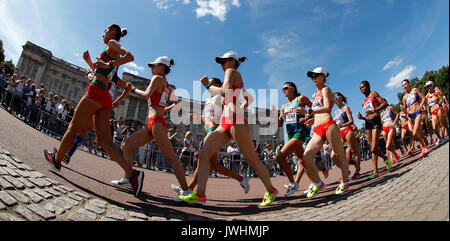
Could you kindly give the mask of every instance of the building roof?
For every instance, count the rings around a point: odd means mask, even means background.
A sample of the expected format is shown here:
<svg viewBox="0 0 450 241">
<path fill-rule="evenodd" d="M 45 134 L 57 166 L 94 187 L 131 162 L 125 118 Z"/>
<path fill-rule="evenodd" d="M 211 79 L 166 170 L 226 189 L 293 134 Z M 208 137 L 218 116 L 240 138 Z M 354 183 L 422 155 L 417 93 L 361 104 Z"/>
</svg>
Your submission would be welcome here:
<svg viewBox="0 0 450 241">
<path fill-rule="evenodd" d="M 69 70 L 74 71 L 74 72 L 79 74 L 84 75 L 84 68 L 68 62 L 62 59 L 53 56 L 52 52 L 29 41 L 27 41 L 25 45 L 23 47 L 24 51 L 26 49 L 33 52 L 37 53 L 41 56 L 45 57 L 50 62 L 54 64 Z"/>
</svg>

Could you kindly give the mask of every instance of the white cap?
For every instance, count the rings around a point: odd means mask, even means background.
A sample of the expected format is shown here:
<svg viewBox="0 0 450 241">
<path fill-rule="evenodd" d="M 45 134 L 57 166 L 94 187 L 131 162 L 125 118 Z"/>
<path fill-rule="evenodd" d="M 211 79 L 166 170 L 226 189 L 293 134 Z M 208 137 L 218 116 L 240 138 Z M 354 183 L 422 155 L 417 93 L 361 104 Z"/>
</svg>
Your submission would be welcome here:
<svg viewBox="0 0 450 241">
<path fill-rule="evenodd" d="M 431 86 L 433 85 L 432 81 L 428 81 L 425 85 L 426 87 Z"/>
<path fill-rule="evenodd" d="M 307 74 L 307 76 L 310 78 L 314 76 L 312 75 L 319 74 L 323 74 L 327 77 L 329 77 L 330 74 L 322 67 L 319 67 L 313 70 L 314 71 L 309 71 Z"/>
<path fill-rule="evenodd" d="M 172 66 L 170 62 L 172 61 L 166 56 L 162 56 L 160 57 L 159 57 L 153 62 L 148 63 L 148 66 L 151 67 L 154 65 L 159 64 L 163 64 L 167 66 L 167 67 L 171 67 Z"/>
<path fill-rule="evenodd" d="M 230 51 L 226 53 L 221 57 L 216 57 L 216 62 L 220 64 L 221 60 L 223 59 L 227 59 L 232 58 L 239 62 L 239 58 L 237 53 L 232 51 Z"/>
</svg>

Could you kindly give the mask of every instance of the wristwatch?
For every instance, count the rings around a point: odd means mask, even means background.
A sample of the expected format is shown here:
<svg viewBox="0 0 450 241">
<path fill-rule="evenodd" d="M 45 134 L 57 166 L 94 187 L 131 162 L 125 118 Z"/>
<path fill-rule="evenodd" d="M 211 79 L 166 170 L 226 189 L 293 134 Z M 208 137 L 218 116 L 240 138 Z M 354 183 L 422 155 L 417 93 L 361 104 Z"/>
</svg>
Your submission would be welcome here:
<svg viewBox="0 0 450 241">
<path fill-rule="evenodd" d="M 108 64 L 111 68 L 115 67 L 113 65 L 115 61 L 113 60 L 114 61 L 110 61 Z"/>
<path fill-rule="evenodd" d="M 131 94 L 132 92 L 134 95 L 136 88 L 137 87 L 133 87 L 131 90 Z"/>
<path fill-rule="evenodd" d="M 206 87 L 207 90 L 209 90 L 209 88 L 214 84 L 208 84 Z"/>
</svg>

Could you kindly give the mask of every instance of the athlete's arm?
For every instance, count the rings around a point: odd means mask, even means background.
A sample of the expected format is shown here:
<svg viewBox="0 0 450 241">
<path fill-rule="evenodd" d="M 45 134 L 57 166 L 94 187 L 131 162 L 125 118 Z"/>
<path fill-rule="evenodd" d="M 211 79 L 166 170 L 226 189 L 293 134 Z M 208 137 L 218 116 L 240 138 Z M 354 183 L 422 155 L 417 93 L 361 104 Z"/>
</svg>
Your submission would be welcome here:
<svg viewBox="0 0 450 241">
<path fill-rule="evenodd" d="M 391 106 L 389 106 L 389 110 L 393 112 L 395 114 L 394 123 L 395 124 L 397 123 L 400 115 L 399 116 L 399 112 L 397 112 L 397 110 Z"/>
<path fill-rule="evenodd" d="M 386 107 L 387 109 L 387 102 L 383 99 L 385 98 L 381 98 L 381 97 L 378 93 L 374 91 L 372 96 L 381 104 L 376 108 L 375 107 L 375 112 L 379 113 L 380 111 L 385 109 Z"/>
<path fill-rule="evenodd" d="M 119 77 L 118 80 L 118 86 L 124 89 L 124 90 L 120 96 L 113 102 L 113 108 L 117 108 L 123 100 L 124 99 L 128 96 L 131 91 L 132 85 L 131 83 L 127 83 L 121 79 Z"/>
<path fill-rule="evenodd" d="M 96 66 L 94 64 L 91 59 L 91 57 L 89 53 L 89 51 L 86 51 L 85 53 L 84 51 L 83 58 L 87 64 L 88 64 L 91 69 L 91 70 L 95 71 L 96 70 Z"/>
<path fill-rule="evenodd" d="M 171 90 L 170 96 L 169 98 L 171 102 L 172 100 L 173 104 L 168 107 L 165 108 L 165 112 L 169 112 L 173 110 L 177 110 L 182 106 L 182 102 L 178 100 L 180 99 L 173 93 L 175 92 Z"/>
<path fill-rule="evenodd" d="M 254 101 L 254 99 L 252 95 L 245 90 L 244 89 L 243 96 L 243 97 L 246 101 L 241 105 L 241 109 L 247 109 Z"/>
<path fill-rule="evenodd" d="M 164 78 L 160 76 L 154 76 L 150 84 L 146 90 L 147 91 L 144 91 L 137 89 L 134 88 L 134 92 L 132 89 L 132 92 L 141 98 L 147 101 L 154 92 L 160 87 L 164 84 Z"/>
<path fill-rule="evenodd" d="M 285 106 L 284 104 L 281 108 L 280 113 L 278 120 L 278 127 L 282 127 L 284 122 L 283 115 L 284 117 L 284 110 Z"/>
<path fill-rule="evenodd" d="M 423 95 L 419 89 L 415 88 L 411 91 L 414 91 L 415 89 L 416 95 L 417 93 L 422 100 L 420 104 L 420 108 L 418 109 L 422 109 L 425 104 L 427 100 L 427 98 Z"/>
<path fill-rule="evenodd" d="M 346 113 L 349 120 L 348 122 L 341 125 L 340 127 L 346 127 L 350 126 L 354 124 L 354 119 L 353 121 L 352 113 L 349 107 L 347 106 L 345 106 L 344 109 L 345 113 Z"/>
</svg>

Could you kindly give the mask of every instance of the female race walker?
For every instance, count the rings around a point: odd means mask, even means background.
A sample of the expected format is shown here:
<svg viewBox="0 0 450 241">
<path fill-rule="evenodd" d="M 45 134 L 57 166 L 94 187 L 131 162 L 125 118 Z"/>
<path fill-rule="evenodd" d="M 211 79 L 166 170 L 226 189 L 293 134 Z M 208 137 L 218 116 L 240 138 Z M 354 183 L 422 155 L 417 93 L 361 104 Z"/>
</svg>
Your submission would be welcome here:
<svg viewBox="0 0 450 241">
<path fill-rule="evenodd" d="M 386 145 L 386 150 L 389 155 L 390 155 L 390 159 L 395 163 L 399 161 L 400 159 L 399 155 L 396 152 L 394 146 L 398 147 L 398 145 L 396 139 L 396 124 L 398 120 L 399 116 L 399 113 L 392 106 L 388 105 L 385 109 L 381 114 L 382 121 L 383 125 L 383 135 Z M 387 102 L 385 99 L 383 100 Z"/>
<path fill-rule="evenodd" d="M 117 108 L 120 104 L 129 94 L 131 90 L 131 84 L 126 82 L 119 78 L 117 73 L 118 67 L 116 67 L 113 74 L 108 76 L 109 83 L 108 88 L 109 93 L 111 97 L 114 97 L 116 88 L 118 86 L 124 89 L 123 93 L 112 103 L 112 108 Z M 91 117 L 90 125 L 86 125 L 86 129 L 82 130 L 78 133 L 73 146 L 65 155 L 63 161 L 67 165 L 69 165 L 71 158 L 74 154 L 77 149 L 81 144 L 86 133 L 93 129 L 94 129 L 94 121 Z M 83 55 L 83 58 L 90 67 L 95 72 L 96 68 L 91 59 L 90 55 L 87 50 Z M 86 77 L 89 81 L 93 81 L 95 77 L 93 73 L 87 71 Z"/>
<path fill-rule="evenodd" d="M 358 148 L 356 139 L 357 129 L 355 132 L 354 121 L 351 111 L 347 104 L 347 98 L 339 92 L 335 92 L 335 102 L 338 108 L 335 112 L 335 116 L 334 120 L 340 129 L 340 133 L 341 139 L 343 143 L 348 145 L 349 148 L 346 151 L 346 157 L 349 162 L 352 158 L 352 154 L 355 158 L 355 162 L 354 164 L 356 169 L 354 174 L 351 179 L 352 181 L 356 180 L 360 177 L 361 165 L 361 159 Z M 334 160 L 337 157 L 333 150 L 330 157 Z"/>
<path fill-rule="evenodd" d="M 435 133 L 437 135 L 436 144 L 437 147 L 444 142 L 443 138 L 445 134 L 446 125 L 445 121 L 444 112 L 442 108 L 443 99 L 439 91 L 436 90 L 433 85 L 433 82 L 430 81 L 426 83 L 426 88 L 429 90 L 426 96 L 429 108 L 427 108 L 428 114 L 432 116 L 432 126 Z"/>
<path fill-rule="evenodd" d="M 295 84 L 291 82 L 286 82 L 282 90 L 285 96 L 290 101 L 281 107 L 280 115 L 278 121 L 279 128 L 286 122 L 286 126 L 288 137 L 288 141 L 277 155 L 276 160 L 287 176 L 290 182 L 289 184 L 285 185 L 287 191 L 285 195 L 287 198 L 299 190 L 299 184 L 294 179 L 292 170 L 290 165 L 286 162 L 286 158 L 294 152 L 298 159 L 298 167 L 305 169 L 307 174 L 315 171 L 305 162 L 303 162 L 303 155 L 304 151 L 303 146 L 306 140 L 310 135 L 310 128 L 304 124 L 300 124 L 301 119 L 305 118 L 305 114 L 300 113 L 307 106 L 311 108 L 312 104 L 308 98 L 300 95 Z M 298 173 L 303 172 L 299 170 Z M 307 163 L 313 165 L 313 163 Z"/>
<path fill-rule="evenodd" d="M 119 148 L 114 145 L 111 134 L 109 121 L 110 119 L 110 112 L 112 108 L 112 100 L 107 88 L 109 83 L 108 78 L 116 67 L 134 61 L 133 55 L 119 43 L 120 38 L 126 35 L 126 31 L 122 31 L 118 25 L 113 24 L 106 28 L 103 37 L 104 42 L 107 46 L 100 56 L 94 64 L 96 68 L 95 77 L 89 86 L 85 95 L 80 101 L 77 107 L 73 118 L 60 144 L 59 149 L 56 153 L 50 153 L 46 150 L 43 151 L 46 159 L 57 172 L 61 169 L 61 163 L 65 155 L 74 143 L 78 133 L 88 128 L 84 126 L 92 124 L 91 118 L 94 118 L 94 126 L 97 137 L 97 142 L 108 154 L 112 159 L 118 163 L 125 172 L 125 176 L 131 183 L 136 197 L 141 192 L 144 176 L 144 172 L 133 170 L 132 165 L 125 160 Z"/>
<path fill-rule="evenodd" d="M 174 94 L 169 85 L 165 76 L 170 73 L 170 69 L 173 65 L 174 61 L 165 56 L 163 56 L 156 59 L 155 61 L 148 64 L 152 71 L 153 77 L 146 91 L 139 90 L 134 87 L 132 88 L 131 92 L 143 99 L 148 101 L 148 126 L 136 132 L 126 139 L 122 147 L 125 159 L 130 163 L 133 161 L 133 152 L 138 148 L 154 140 L 165 158 L 172 168 L 178 181 L 181 186 L 183 194 L 190 193 L 186 180 L 183 168 L 181 164 L 177 159 L 172 145 L 168 137 L 167 126 L 164 117 L 164 113 L 170 111 L 180 102 Z M 176 104 L 174 104 L 166 108 L 166 104 L 169 99 Z M 124 183 L 120 181 L 116 185 L 121 185 Z"/>
<path fill-rule="evenodd" d="M 326 140 L 329 142 L 336 155 L 334 162 L 341 169 L 342 175 L 342 181 L 334 192 L 336 195 L 348 192 L 349 186 L 348 182 L 349 168 L 348 160 L 346 159 L 344 146 L 340 138 L 340 132 L 338 127 L 332 118 L 331 113 L 333 106 L 333 97 L 331 89 L 325 85 L 326 79 L 329 75 L 324 68 L 320 67 L 307 73 L 307 76 L 312 79 L 318 91 L 313 96 L 314 101 L 312 107 L 309 111 L 307 118 L 308 119 L 314 116 L 314 133 L 306 148 L 304 155 L 304 162 L 309 164 L 320 150 Z M 309 177 L 313 180 L 314 184 L 307 196 L 309 198 L 316 196 L 319 190 L 323 188 L 325 184 L 321 182 L 315 165 L 311 165 L 314 170 L 312 173 L 307 173 Z"/>
<path fill-rule="evenodd" d="M 375 91 L 371 92 L 370 84 L 367 80 L 360 83 L 360 89 L 361 93 L 365 95 L 366 99 L 362 103 L 363 110 L 365 111 L 366 115 L 364 118 L 361 113 L 358 113 L 358 118 L 365 121 L 366 132 L 371 148 L 372 155 L 373 173 L 367 178 L 373 179 L 379 176 L 378 167 L 378 157 L 381 157 L 384 161 L 389 171 L 392 166 L 392 161 L 378 148 L 378 144 L 380 136 L 382 130 L 382 126 L 380 114 L 380 111 L 386 108 L 387 104 L 385 100 Z"/>
<path fill-rule="evenodd" d="M 255 151 L 255 147 L 252 141 L 248 124 L 244 117 L 244 112 L 240 102 L 240 97 L 244 88 L 244 83 L 240 73 L 237 70 L 241 63 L 245 61 L 245 57 L 241 58 L 234 52 L 227 52 L 224 56 L 216 58 L 216 62 L 220 64 L 225 74 L 223 88 L 208 85 L 209 80 L 206 76 L 201 80 L 203 85 L 206 86 L 211 94 L 220 94 L 225 97 L 223 114 L 221 118 L 220 125 L 209 137 L 205 142 L 199 153 L 199 168 L 197 192 L 194 192 L 189 195 L 183 195 L 177 196 L 183 201 L 190 203 L 198 203 L 202 204 L 206 203 L 206 187 L 211 165 L 211 157 L 221 148 L 233 138 L 236 142 L 249 165 L 253 168 L 258 176 L 264 184 L 267 191 L 261 204 L 262 207 L 270 205 L 278 194 L 278 190 L 272 186 L 268 171 L 259 159 Z"/>
<path fill-rule="evenodd" d="M 424 140 L 424 136 L 422 130 L 422 108 L 427 100 L 425 96 L 421 93 L 419 89 L 415 88 L 411 88 L 409 81 L 406 79 L 401 82 L 405 92 L 405 96 L 403 98 L 403 103 L 407 108 L 409 117 L 414 125 L 413 128 L 413 135 L 419 142 L 422 148 L 422 151 L 420 157 L 423 157 L 428 154 L 428 150 Z"/>
<path fill-rule="evenodd" d="M 401 126 L 402 131 L 401 132 L 401 138 L 404 149 L 404 153 L 410 155 L 412 155 L 414 148 L 413 146 L 414 138 L 412 134 L 412 126 L 413 126 L 410 119 L 409 118 L 406 107 L 402 104 L 400 104 L 400 107 L 401 111 L 399 115 L 399 118 Z M 410 140 L 409 145 L 406 141 L 406 134 L 408 134 L 409 132 Z"/>
<path fill-rule="evenodd" d="M 206 100 L 204 107 L 203 116 L 195 118 L 196 116 L 193 114 L 190 115 L 191 120 L 195 119 L 199 119 L 204 122 L 205 137 L 204 141 L 209 138 L 210 134 L 218 128 L 220 124 L 220 119 L 222 114 L 223 106 L 222 96 L 220 95 L 213 95 Z M 218 153 L 215 153 L 211 159 L 211 170 L 219 173 L 223 175 L 234 179 L 239 182 L 239 183 L 244 190 L 245 195 L 249 192 L 250 188 L 247 176 L 245 175 L 240 176 L 228 169 L 218 164 Z M 197 168 L 189 185 L 189 190 L 193 191 L 198 182 L 199 162 Z M 221 80 L 217 78 L 211 78 L 208 85 L 220 88 L 222 85 Z M 181 194 L 181 187 L 172 184 L 171 188 L 178 194 Z M 248 106 L 248 102 L 245 104 Z"/>
<path fill-rule="evenodd" d="M 429 83 L 430 81 L 432 85 L 432 89 L 439 94 L 442 98 L 441 106 L 443 113 L 443 121 L 441 124 L 441 128 L 443 128 L 445 132 L 443 132 L 441 133 L 443 138 L 448 136 L 448 127 L 449 129 L 448 122 L 446 121 L 450 120 L 450 114 L 448 110 L 448 105 L 449 105 L 447 97 L 445 96 L 443 91 L 435 84 L 434 77 L 431 77 Z M 447 120 L 445 119 L 446 117 L 447 119 Z"/>
</svg>

